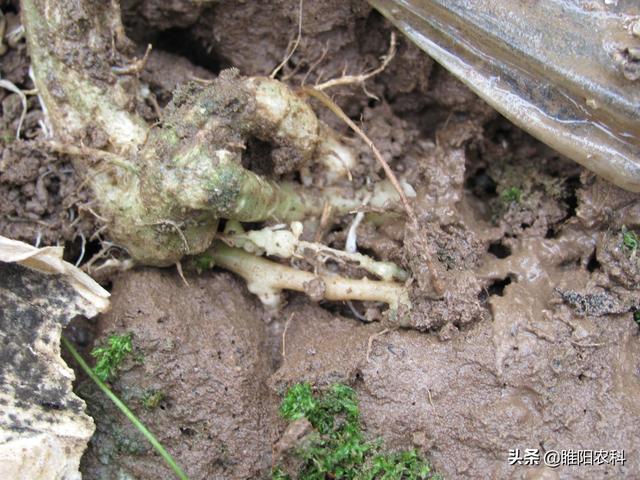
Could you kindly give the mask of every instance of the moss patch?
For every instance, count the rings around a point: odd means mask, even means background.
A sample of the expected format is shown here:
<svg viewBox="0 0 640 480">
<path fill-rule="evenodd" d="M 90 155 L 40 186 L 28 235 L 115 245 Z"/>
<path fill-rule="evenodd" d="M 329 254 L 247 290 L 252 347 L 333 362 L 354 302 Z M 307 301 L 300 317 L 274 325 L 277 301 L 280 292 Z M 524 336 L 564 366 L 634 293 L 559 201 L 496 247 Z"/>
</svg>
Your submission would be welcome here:
<svg viewBox="0 0 640 480">
<path fill-rule="evenodd" d="M 92 350 L 91 355 L 96 358 L 96 364 L 94 368 L 95 373 L 103 382 L 114 378 L 119 366 L 127 355 L 132 352 L 132 335 L 130 333 L 121 335 L 110 335 L 105 346 L 97 347 Z"/>
<path fill-rule="evenodd" d="M 625 248 L 626 248 L 632 252 L 638 251 L 639 241 L 638 237 L 634 231 L 628 230 L 624 227 L 622 229 L 622 242 Z"/>
<path fill-rule="evenodd" d="M 513 186 L 503 191 L 501 195 L 502 198 L 505 203 L 519 203 L 522 197 L 523 192 L 519 187 Z"/>
<path fill-rule="evenodd" d="M 313 432 L 307 436 L 302 446 L 295 450 L 295 455 L 301 460 L 300 469 L 295 478 L 310 480 L 324 480 L 328 478 L 367 480 L 434 479 L 442 477 L 434 473 L 429 463 L 414 450 L 391 453 L 382 451 L 381 441 L 371 442 L 365 440 L 360 426 L 360 412 L 355 391 L 346 385 L 335 384 L 321 395 L 313 392 L 310 383 L 300 383 L 290 388 L 283 399 L 280 410 L 281 416 L 292 422 L 305 418 L 312 424 Z M 271 477 L 275 480 L 289 479 L 294 472 L 287 472 L 276 466 Z"/>
</svg>

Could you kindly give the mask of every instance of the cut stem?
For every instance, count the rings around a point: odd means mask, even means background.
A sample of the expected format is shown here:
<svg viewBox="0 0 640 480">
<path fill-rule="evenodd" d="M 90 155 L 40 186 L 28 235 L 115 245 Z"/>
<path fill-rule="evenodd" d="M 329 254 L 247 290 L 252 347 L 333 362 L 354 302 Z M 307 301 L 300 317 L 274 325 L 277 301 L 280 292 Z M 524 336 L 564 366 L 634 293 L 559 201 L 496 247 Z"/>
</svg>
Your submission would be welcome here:
<svg viewBox="0 0 640 480">
<path fill-rule="evenodd" d="M 89 366 L 70 341 L 61 335 L 61 342 L 73 357 L 82 369 L 96 384 L 102 391 L 143 435 L 173 471 L 180 480 L 188 480 L 188 476 L 185 473 L 157 439 L 135 415 L 109 388 L 96 374 Z"/>
</svg>

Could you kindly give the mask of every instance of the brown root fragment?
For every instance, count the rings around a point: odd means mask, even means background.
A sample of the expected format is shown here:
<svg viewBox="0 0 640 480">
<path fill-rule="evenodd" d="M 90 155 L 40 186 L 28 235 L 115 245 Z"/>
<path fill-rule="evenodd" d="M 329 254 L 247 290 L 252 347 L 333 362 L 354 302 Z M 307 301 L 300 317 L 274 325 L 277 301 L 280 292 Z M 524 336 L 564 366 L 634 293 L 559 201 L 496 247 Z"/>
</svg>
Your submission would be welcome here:
<svg viewBox="0 0 640 480">
<path fill-rule="evenodd" d="M 144 68 L 150 54 L 152 50 L 152 45 L 148 44 L 144 54 L 142 58 L 138 59 L 134 58 L 130 64 L 123 66 L 117 66 L 111 67 L 112 72 L 118 75 L 138 75 Z"/>
</svg>

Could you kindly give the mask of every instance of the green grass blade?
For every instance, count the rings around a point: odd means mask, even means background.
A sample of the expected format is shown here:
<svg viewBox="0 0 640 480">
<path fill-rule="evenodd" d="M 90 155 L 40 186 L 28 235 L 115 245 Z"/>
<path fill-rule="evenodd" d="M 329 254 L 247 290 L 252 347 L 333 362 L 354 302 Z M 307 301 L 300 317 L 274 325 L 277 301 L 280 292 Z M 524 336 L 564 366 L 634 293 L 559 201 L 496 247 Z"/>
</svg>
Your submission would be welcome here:
<svg viewBox="0 0 640 480">
<path fill-rule="evenodd" d="M 69 340 L 61 335 L 61 342 L 79 364 L 82 369 L 96 384 L 103 392 L 145 437 L 173 471 L 180 480 L 188 480 L 188 476 L 184 472 L 156 438 L 136 416 L 109 388 L 95 373 L 88 365 Z"/>
</svg>

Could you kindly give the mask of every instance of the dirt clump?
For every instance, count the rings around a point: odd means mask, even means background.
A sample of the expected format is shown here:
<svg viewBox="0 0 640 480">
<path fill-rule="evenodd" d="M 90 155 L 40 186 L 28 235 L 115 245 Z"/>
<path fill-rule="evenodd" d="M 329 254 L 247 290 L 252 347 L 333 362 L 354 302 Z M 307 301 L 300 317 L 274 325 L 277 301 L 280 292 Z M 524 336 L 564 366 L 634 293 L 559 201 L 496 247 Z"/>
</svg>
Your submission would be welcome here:
<svg viewBox="0 0 640 480">
<path fill-rule="evenodd" d="M 113 388 L 141 418 L 193 479 L 263 478 L 270 469 L 271 443 L 278 399 L 267 387 L 266 381 L 271 373 L 272 359 L 265 342 L 267 337 L 260 311 L 241 283 L 229 274 L 219 273 L 188 278 L 190 285 L 186 286 L 175 271 L 142 270 L 121 276 L 114 281 L 111 313 L 101 316 L 97 325 L 97 337 L 99 342 L 111 334 L 130 332 L 133 336 L 133 355 L 112 384 Z M 172 474 L 137 431 L 87 379 L 76 390 L 88 400 L 89 412 L 96 420 L 97 431 L 83 460 L 84 478 L 114 478 L 125 473 L 135 478 L 169 478 Z"/>
<path fill-rule="evenodd" d="M 153 50 L 149 56 L 144 69 L 141 73 L 141 80 L 148 85 L 149 89 L 153 93 L 153 97 L 159 107 L 163 107 L 168 104 L 177 88 L 192 81 L 196 78 L 206 81 L 212 80 L 215 76 L 208 70 L 194 65 L 184 57 L 161 50 Z"/>
<path fill-rule="evenodd" d="M 54 244 L 60 241 L 79 242 L 81 234 L 87 241 L 98 228 L 99 220 L 91 212 L 91 195 L 82 183 L 68 159 L 50 153 L 36 142 L 14 142 L 4 147 L 0 161 L 0 215 L 3 219 L 0 223 L 0 234 L 15 239 L 21 240 L 29 243 Z"/>
</svg>

